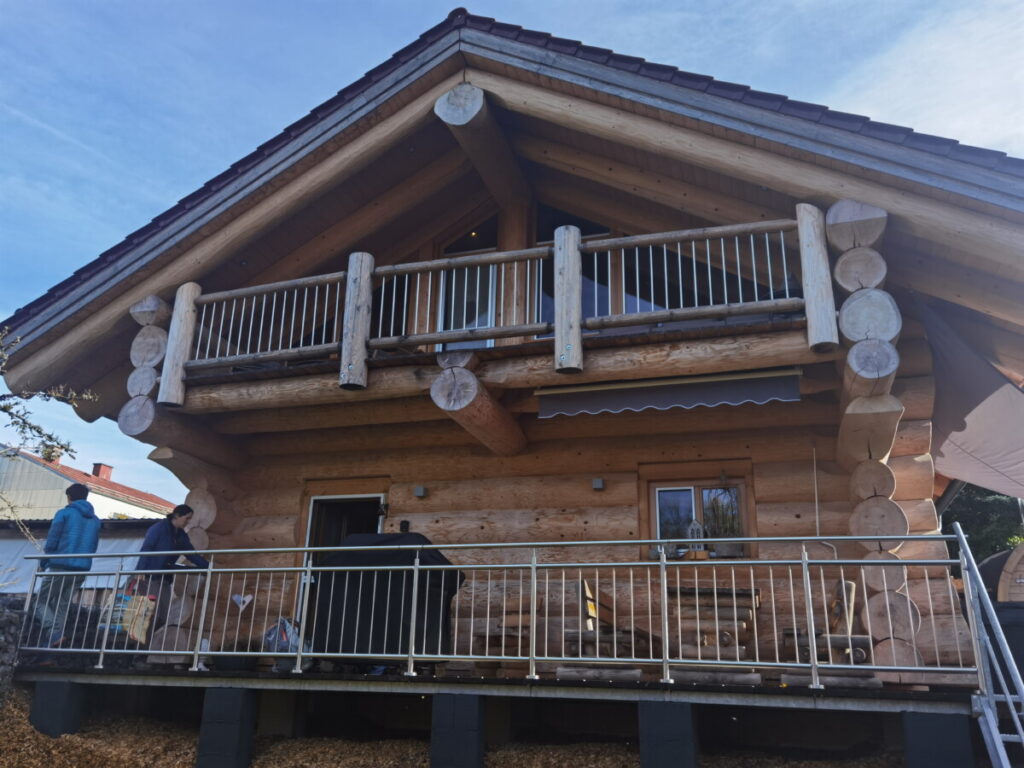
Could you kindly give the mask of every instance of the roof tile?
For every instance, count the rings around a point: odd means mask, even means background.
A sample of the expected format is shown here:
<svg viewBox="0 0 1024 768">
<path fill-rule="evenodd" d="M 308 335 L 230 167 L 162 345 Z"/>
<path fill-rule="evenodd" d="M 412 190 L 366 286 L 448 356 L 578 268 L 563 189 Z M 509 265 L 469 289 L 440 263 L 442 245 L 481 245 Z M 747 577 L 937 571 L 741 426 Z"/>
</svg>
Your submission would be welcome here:
<svg viewBox="0 0 1024 768">
<path fill-rule="evenodd" d="M 791 99 L 788 99 L 779 106 L 780 113 L 797 117 L 815 122 L 819 122 L 821 115 L 828 109 L 825 106 Z"/>
<path fill-rule="evenodd" d="M 707 87 L 706 92 L 712 95 L 719 96 L 735 100 L 741 100 L 747 92 L 751 90 L 748 86 L 722 81 L 712 80 Z"/>
<path fill-rule="evenodd" d="M 818 122 L 822 124 L 855 132 L 859 131 L 863 124 L 868 121 L 867 117 L 834 110 L 826 110 L 821 116 Z"/>
<path fill-rule="evenodd" d="M 906 127 L 885 123 L 872 121 L 868 120 L 860 129 L 860 134 L 874 138 L 878 138 L 896 143 L 901 143 L 905 140 L 906 136 L 912 133 L 912 129 Z"/>
<path fill-rule="evenodd" d="M 781 106 L 787 99 L 785 96 L 772 93 L 750 90 L 742 98 L 743 103 L 774 111 L 779 110 Z"/>
</svg>

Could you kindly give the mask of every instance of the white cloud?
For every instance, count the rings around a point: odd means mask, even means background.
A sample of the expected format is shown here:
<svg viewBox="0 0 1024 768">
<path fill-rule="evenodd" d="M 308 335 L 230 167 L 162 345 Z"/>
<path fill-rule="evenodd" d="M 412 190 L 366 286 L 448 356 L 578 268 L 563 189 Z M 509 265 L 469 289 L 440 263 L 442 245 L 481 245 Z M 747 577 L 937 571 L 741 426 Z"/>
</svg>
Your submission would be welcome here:
<svg viewBox="0 0 1024 768">
<path fill-rule="evenodd" d="M 907 126 L 917 131 L 956 139 L 963 142 L 1024 157 L 1024 20 L 1024 6 L 1017 0 L 985 0 L 964 5 L 954 12 L 927 15 L 903 34 L 894 36 L 885 50 L 863 61 L 853 63 L 848 73 L 829 92 L 827 104 L 843 110 L 866 115 L 874 119 Z"/>
</svg>

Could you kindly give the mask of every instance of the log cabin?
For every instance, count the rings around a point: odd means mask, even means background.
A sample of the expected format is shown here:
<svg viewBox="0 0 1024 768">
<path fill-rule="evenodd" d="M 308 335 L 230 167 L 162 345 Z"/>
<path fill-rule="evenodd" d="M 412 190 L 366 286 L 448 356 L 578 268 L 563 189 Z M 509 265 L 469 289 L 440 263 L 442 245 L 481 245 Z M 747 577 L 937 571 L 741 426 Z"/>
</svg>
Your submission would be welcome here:
<svg viewBox="0 0 1024 768">
<path fill-rule="evenodd" d="M 174 634 L 139 641 L 155 663 L 184 659 L 194 680 L 222 697 L 219 657 L 267 654 L 265 632 L 286 616 L 299 635 L 289 680 L 316 678 L 325 689 L 369 690 L 376 684 L 349 663 L 369 659 L 392 666 L 405 692 L 434 694 L 434 764 L 480 765 L 482 751 L 453 739 L 452 724 L 481 722 L 481 696 L 578 696 L 637 701 L 643 765 L 688 753 L 694 761 L 692 706 L 730 704 L 904 712 L 908 744 L 935 743 L 970 763 L 969 723 L 977 719 L 994 760 L 1004 758 L 995 697 L 1014 694 L 1014 681 L 991 679 L 999 638 L 972 583 L 969 549 L 951 555 L 933 504 L 950 478 L 936 473 L 935 399 L 943 393 L 928 316 L 936 314 L 999 376 L 1024 382 L 1023 160 L 457 11 L 443 22 L 5 322 L 21 340 L 5 376 L 13 392 L 64 384 L 99 395 L 76 406 L 83 420 L 113 419 L 189 488 L 191 542 L 212 559 L 208 574 L 184 576 Z M 331 600 L 356 575 L 450 586 L 454 569 L 462 575 L 440 608 L 401 599 L 410 637 L 372 651 L 332 640 Z M 328 557 L 374 538 L 402 556 L 377 570 Z M 99 665 L 139 649 L 97 629 Z M 434 644 L 417 638 L 416 609 L 448 625 Z M 336 663 L 333 675 L 307 669 L 309 659 Z M 243 700 L 269 672 L 232 690 Z M 37 691 L 59 683 L 36 671 Z"/>
</svg>

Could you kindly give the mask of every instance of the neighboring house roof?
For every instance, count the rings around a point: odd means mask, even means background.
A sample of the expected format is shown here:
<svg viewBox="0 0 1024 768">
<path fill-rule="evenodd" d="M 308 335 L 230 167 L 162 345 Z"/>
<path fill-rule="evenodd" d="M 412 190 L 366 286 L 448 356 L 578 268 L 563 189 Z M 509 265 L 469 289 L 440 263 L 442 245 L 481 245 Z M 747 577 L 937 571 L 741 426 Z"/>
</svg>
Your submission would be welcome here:
<svg viewBox="0 0 1024 768">
<path fill-rule="evenodd" d="M 71 483 L 80 483 L 86 485 L 92 493 L 118 500 L 154 513 L 167 514 L 171 512 L 175 505 L 171 502 L 155 495 L 60 463 L 48 461 L 23 450 L 18 450 L 19 456 L 59 475 Z"/>
<path fill-rule="evenodd" d="M 455 51 L 465 35 L 484 34 L 503 40 L 639 76 L 656 83 L 663 83 L 735 102 L 768 113 L 779 114 L 830 130 L 834 129 L 945 158 L 959 163 L 1024 179 L 1024 159 L 1011 158 L 1002 152 L 964 145 L 955 140 L 915 132 L 910 128 L 874 121 L 866 117 L 840 111 L 700 75 L 563 38 L 468 13 L 463 7 L 453 10 L 445 20 L 281 132 L 147 224 L 4 321 L 0 325 L 20 327 L 73 290 L 148 241 L 164 240 L 174 224 L 234 185 L 243 182 L 249 173 L 290 144 L 314 145 L 323 140 L 324 126 L 334 121 L 341 110 L 356 110 L 380 81 L 408 66 L 446 36 L 457 35 Z M 34 338 L 34 330 L 25 336 Z"/>
</svg>

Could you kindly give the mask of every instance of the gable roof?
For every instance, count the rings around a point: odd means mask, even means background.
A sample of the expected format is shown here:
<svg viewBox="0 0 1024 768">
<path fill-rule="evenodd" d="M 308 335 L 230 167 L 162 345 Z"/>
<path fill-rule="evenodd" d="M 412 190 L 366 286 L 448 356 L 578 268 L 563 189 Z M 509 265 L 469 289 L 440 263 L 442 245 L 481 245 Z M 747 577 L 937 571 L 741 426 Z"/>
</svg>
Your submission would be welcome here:
<svg viewBox="0 0 1024 768">
<path fill-rule="evenodd" d="M 175 506 L 172 502 L 150 493 L 88 473 L 57 461 L 49 461 L 24 450 L 18 450 L 17 455 L 21 458 L 55 473 L 71 483 L 79 483 L 88 487 L 92 493 L 111 498 L 161 514 L 169 514 Z"/>
<path fill-rule="evenodd" d="M 485 56 L 517 66 L 529 61 L 537 66 L 557 67 L 566 80 L 596 79 L 612 93 L 622 93 L 627 100 L 639 92 L 650 97 L 651 106 L 662 109 L 664 93 L 689 94 L 687 104 L 671 103 L 681 114 L 729 129 L 747 131 L 765 140 L 860 165 L 872 172 L 900 175 L 910 182 L 926 185 L 940 178 L 950 181 L 946 192 L 1024 214 L 1024 160 L 886 123 L 700 75 L 476 15 L 458 7 L 447 18 L 216 177 L 4 321 L 21 336 L 23 351 L 113 286 L 146 269 L 172 249 L 202 236 L 220 217 L 237 215 L 246 197 L 257 188 L 276 181 L 322 151 L 405 86 L 456 56 Z"/>
</svg>

